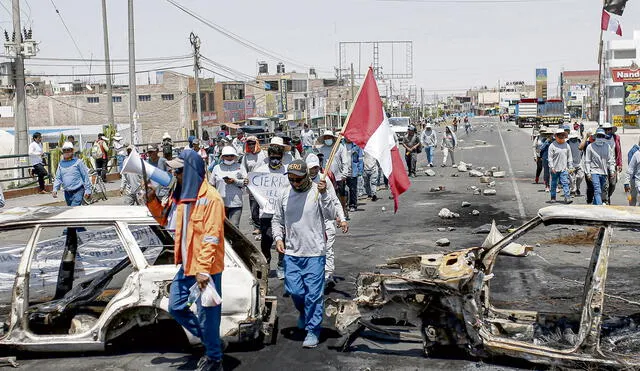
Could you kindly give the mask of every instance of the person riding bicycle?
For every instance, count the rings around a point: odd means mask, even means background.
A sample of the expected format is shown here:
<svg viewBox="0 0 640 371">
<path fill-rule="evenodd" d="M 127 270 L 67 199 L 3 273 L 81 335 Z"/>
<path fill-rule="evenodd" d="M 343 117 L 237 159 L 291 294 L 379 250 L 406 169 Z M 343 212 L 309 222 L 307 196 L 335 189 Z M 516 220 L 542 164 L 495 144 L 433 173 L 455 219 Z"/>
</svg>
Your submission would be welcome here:
<svg viewBox="0 0 640 371">
<path fill-rule="evenodd" d="M 69 142 L 65 142 L 62 147 L 63 157 L 58 166 L 54 182 L 52 196 L 57 199 L 57 193 L 61 187 L 64 188 L 64 195 L 67 206 L 81 206 L 83 195 L 87 196 L 91 194 L 91 185 L 90 178 L 88 174 L 88 170 L 84 162 L 74 157 L 74 149 L 73 144 Z"/>
</svg>

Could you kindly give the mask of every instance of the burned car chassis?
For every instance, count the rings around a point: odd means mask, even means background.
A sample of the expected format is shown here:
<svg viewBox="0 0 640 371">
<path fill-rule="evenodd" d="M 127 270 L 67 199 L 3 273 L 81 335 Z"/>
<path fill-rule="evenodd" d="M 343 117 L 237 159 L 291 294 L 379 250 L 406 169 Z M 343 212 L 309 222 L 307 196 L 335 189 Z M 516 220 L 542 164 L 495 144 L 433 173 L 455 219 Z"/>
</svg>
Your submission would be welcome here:
<svg viewBox="0 0 640 371">
<path fill-rule="evenodd" d="M 603 338 L 612 343 L 640 339 L 640 327 L 634 332 L 628 324 L 640 319 L 638 315 L 621 318 L 613 318 L 603 315 L 605 291 L 613 227 L 640 228 L 640 213 L 637 209 L 621 207 L 555 206 L 541 209 L 537 217 L 525 224 L 490 248 L 471 248 L 446 254 L 418 255 L 390 259 L 375 272 L 362 272 L 357 279 L 356 299 L 350 300 L 331 300 L 326 307 L 327 316 L 335 316 L 335 326 L 344 336 L 344 350 L 364 330 L 384 339 L 422 343 L 426 356 L 437 346 L 456 346 L 476 357 L 509 356 L 537 363 L 556 365 L 576 365 L 595 364 L 619 367 L 640 367 L 640 354 L 614 352 L 603 346 Z M 581 296 L 582 308 L 578 313 L 572 314 L 497 308 L 490 302 L 493 271 L 499 253 L 515 240 L 538 226 L 552 226 L 556 224 L 588 226 L 595 231 L 593 248 Z M 548 340 L 554 336 L 543 337 L 546 341 L 535 338 L 544 330 L 546 334 L 565 333 L 561 343 Z"/>
</svg>

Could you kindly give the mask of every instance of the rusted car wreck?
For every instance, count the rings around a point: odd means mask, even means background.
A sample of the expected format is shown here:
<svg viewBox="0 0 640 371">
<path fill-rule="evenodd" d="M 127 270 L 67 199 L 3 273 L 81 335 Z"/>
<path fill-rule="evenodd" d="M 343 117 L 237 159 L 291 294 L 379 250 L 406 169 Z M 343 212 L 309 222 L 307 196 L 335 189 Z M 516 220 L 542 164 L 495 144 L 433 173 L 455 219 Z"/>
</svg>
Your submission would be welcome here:
<svg viewBox="0 0 640 371">
<path fill-rule="evenodd" d="M 0 212 L 0 348 L 27 351 L 62 352 L 103 350 L 106 345 L 136 327 L 142 327 L 164 321 L 173 321 L 167 311 L 169 286 L 178 268 L 173 262 L 173 236 L 153 219 L 145 207 L 121 206 L 89 206 L 80 208 L 52 207 L 16 208 Z M 221 337 L 229 342 L 270 342 L 273 338 L 277 315 L 276 297 L 267 296 L 268 265 L 262 253 L 234 227 L 227 222 L 225 226 L 225 268 L 223 277 Z M 191 343 L 200 342 L 185 330 L 186 339 Z"/>
<path fill-rule="evenodd" d="M 536 217 L 488 248 L 476 247 L 445 254 L 418 255 L 390 259 L 373 273 L 359 273 L 355 300 L 334 300 L 326 307 L 327 314 L 335 317 L 335 325 L 349 343 L 362 332 L 378 334 L 387 339 L 422 343 L 427 356 L 437 346 L 457 346 L 478 357 L 508 356 L 539 363 L 557 365 L 594 365 L 619 367 L 640 366 L 640 295 L 634 270 L 640 256 L 640 209 L 627 207 L 553 206 L 541 209 Z M 531 246 L 533 252 L 524 258 L 499 255 L 500 251 L 515 243 Z"/>
</svg>

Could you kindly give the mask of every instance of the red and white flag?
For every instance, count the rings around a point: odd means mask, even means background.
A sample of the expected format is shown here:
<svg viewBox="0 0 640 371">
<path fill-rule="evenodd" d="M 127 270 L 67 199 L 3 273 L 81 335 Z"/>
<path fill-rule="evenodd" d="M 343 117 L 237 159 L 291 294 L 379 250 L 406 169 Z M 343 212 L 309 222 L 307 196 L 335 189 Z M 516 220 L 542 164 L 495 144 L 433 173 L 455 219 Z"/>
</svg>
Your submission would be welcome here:
<svg viewBox="0 0 640 371">
<path fill-rule="evenodd" d="M 601 26 L 602 31 L 610 31 L 615 33 L 620 36 L 622 36 L 622 29 L 619 21 L 616 15 L 612 15 L 612 14 L 603 9 L 602 11 Z"/>
<path fill-rule="evenodd" d="M 398 210 L 398 197 L 408 189 L 411 185 L 397 146 L 394 139 L 392 130 L 384 110 L 377 85 L 374 77 L 372 68 L 370 67 L 360 90 L 352 107 L 343 131 L 343 135 L 361 148 L 367 153 L 378 161 L 384 174 L 388 178 L 390 187 L 394 200 L 394 211 Z"/>
</svg>

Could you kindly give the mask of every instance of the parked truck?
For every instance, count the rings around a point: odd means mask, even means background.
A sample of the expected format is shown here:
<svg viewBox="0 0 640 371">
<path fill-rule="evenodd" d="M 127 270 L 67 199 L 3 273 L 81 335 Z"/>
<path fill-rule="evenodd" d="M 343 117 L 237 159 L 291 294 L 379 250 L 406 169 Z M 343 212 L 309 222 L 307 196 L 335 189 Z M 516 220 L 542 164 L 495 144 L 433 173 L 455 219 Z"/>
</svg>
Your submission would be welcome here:
<svg viewBox="0 0 640 371">
<path fill-rule="evenodd" d="M 533 98 L 522 98 L 517 104 L 515 110 L 515 120 L 518 127 L 522 128 L 526 126 L 535 126 L 538 121 L 538 103 L 537 99 Z"/>
<path fill-rule="evenodd" d="M 547 100 L 539 100 L 537 108 L 538 112 L 538 122 L 544 125 L 562 125 L 565 120 L 564 113 L 564 105 L 562 99 L 549 99 Z"/>
</svg>

